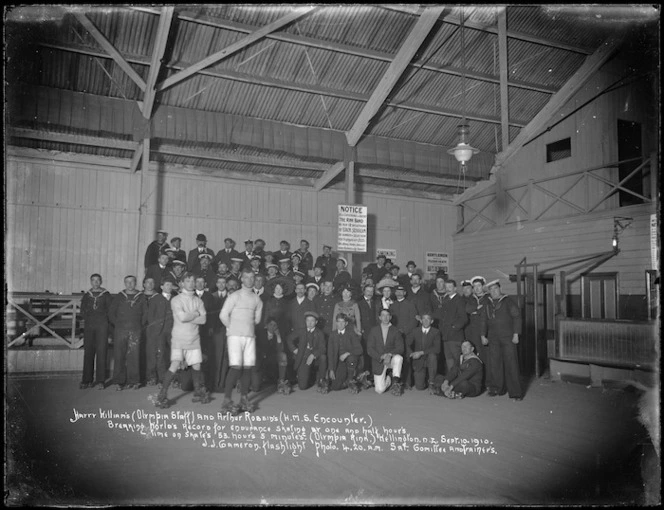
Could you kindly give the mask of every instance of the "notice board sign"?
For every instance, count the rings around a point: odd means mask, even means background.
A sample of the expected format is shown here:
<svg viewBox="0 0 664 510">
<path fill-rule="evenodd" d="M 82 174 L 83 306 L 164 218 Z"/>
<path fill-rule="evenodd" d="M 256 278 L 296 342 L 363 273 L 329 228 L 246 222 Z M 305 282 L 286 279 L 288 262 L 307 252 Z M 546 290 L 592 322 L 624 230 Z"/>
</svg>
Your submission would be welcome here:
<svg viewBox="0 0 664 510">
<path fill-rule="evenodd" d="M 658 241 L 657 237 L 658 235 L 657 214 L 651 214 L 650 221 L 650 235 L 651 257 L 651 269 L 656 270 L 658 269 L 658 263 L 659 259 L 658 254 Z"/>
<path fill-rule="evenodd" d="M 378 248 L 376 251 L 376 259 L 379 255 L 383 255 L 387 258 L 385 259 L 389 259 L 393 262 L 391 263 L 396 263 L 397 259 L 397 253 L 396 249 L 392 249 Z"/>
<path fill-rule="evenodd" d="M 367 207 L 359 205 L 338 205 L 338 251 L 365 253 L 367 252 Z"/>
<path fill-rule="evenodd" d="M 442 269 L 447 274 L 449 274 L 449 257 L 447 253 L 435 251 L 427 251 L 425 255 L 425 272 L 428 279 L 433 279 L 438 271 Z"/>
</svg>

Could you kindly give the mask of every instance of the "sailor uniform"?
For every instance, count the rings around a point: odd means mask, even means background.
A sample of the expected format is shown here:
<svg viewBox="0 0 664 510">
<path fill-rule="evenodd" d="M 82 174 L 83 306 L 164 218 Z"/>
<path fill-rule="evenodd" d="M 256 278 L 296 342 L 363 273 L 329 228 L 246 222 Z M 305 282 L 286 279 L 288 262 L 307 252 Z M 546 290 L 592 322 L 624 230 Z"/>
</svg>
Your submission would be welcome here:
<svg viewBox="0 0 664 510">
<path fill-rule="evenodd" d="M 82 384 L 92 384 L 96 361 L 96 384 L 104 384 L 106 377 L 106 361 L 109 327 L 108 315 L 113 298 L 108 290 L 101 288 L 97 291 L 88 290 L 83 296 L 81 303 L 81 314 L 84 321 L 84 359 Z"/>
</svg>

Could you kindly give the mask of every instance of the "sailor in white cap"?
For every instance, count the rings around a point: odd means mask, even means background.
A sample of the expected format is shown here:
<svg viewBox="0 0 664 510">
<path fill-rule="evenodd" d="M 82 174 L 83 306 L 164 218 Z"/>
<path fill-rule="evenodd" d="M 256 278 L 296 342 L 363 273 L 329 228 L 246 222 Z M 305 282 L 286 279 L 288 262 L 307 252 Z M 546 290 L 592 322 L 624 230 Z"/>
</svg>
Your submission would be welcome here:
<svg viewBox="0 0 664 510">
<path fill-rule="evenodd" d="M 337 260 L 337 272 L 333 280 L 333 285 L 335 293 L 339 294 L 342 288 L 347 284 L 351 283 L 351 276 L 347 269 L 348 263 L 345 257 L 339 256 Z"/>
<path fill-rule="evenodd" d="M 280 270 L 278 276 L 280 277 L 289 278 L 293 281 L 293 275 L 290 269 L 290 262 L 291 262 L 290 258 L 284 257 L 279 259 L 279 264 Z"/>
<path fill-rule="evenodd" d="M 484 288 L 486 281 L 484 277 L 480 276 L 474 276 L 469 280 L 472 286 L 473 292 L 466 302 L 466 311 L 469 318 L 469 322 L 464 331 L 466 340 L 470 341 L 473 345 L 478 355 L 483 362 L 485 368 L 482 386 L 484 388 L 490 385 L 491 375 L 491 368 L 489 364 L 489 346 L 482 343 L 481 338 L 481 315 L 485 313 L 485 309 L 489 296 L 485 293 Z"/>
<path fill-rule="evenodd" d="M 503 395 L 506 390 L 513 401 L 522 401 L 523 395 L 520 380 L 517 346 L 521 332 L 522 324 L 520 309 L 514 299 L 502 293 L 499 280 L 494 280 L 486 284 L 490 294 L 484 313 L 480 315 L 482 332 L 481 339 L 482 343 L 489 346 L 489 364 L 491 368 L 491 378 L 487 383 L 489 396 Z"/>
</svg>

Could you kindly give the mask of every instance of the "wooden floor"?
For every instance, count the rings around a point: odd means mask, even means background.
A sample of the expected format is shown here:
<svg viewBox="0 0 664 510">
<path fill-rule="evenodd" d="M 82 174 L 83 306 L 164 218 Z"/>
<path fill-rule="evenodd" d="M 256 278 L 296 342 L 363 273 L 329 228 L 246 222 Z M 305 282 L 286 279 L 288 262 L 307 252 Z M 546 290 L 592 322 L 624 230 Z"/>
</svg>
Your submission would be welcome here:
<svg viewBox="0 0 664 510">
<path fill-rule="evenodd" d="M 565 504 L 584 503 L 625 504 L 642 502 L 638 447 L 645 441 L 645 430 L 636 422 L 636 394 L 621 390 L 610 390 L 542 379 L 531 382 L 524 402 L 514 402 L 505 397 L 490 398 L 485 394 L 476 398 L 452 401 L 413 390 L 400 397 L 368 391 L 353 396 L 344 391 L 321 396 L 312 389 L 284 396 L 269 392 L 263 393 L 256 416 L 282 418 L 286 415 L 335 418 L 363 417 L 379 429 L 404 427 L 411 438 L 434 438 L 440 443 L 441 437 L 486 440 L 496 453 L 416 452 L 411 441 L 408 451 L 390 451 L 388 440 L 381 451 L 333 451 L 318 455 L 309 440 L 301 453 L 210 448 L 199 440 L 151 437 L 107 426 L 107 419 L 83 418 L 72 423 L 74 412 L 98 414 L 100 409 L 131 415 L 156 411 L 150 400 L 156 391 L 153 387 L 123 392 L 78 389 L 78 378 L 57 377 L 48 379 L 7 379 L 9 457 L 7 502 L 15 504 L 239 504 L 311 504 Z M 189 393 L 171 389 L 170 397 L 180 397 L 169 410 L 217 415 L 221 401 L 219 394 L 210 405 L 193 404 Z"/>
</svg>

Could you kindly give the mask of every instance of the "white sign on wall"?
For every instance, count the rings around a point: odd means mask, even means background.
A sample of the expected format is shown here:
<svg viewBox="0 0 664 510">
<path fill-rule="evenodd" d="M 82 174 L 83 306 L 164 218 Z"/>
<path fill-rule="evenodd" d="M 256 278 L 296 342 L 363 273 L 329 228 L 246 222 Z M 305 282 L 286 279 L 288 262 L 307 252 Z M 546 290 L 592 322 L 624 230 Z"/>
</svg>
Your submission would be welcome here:
<svg viewBox="0 0 664 510">
<path fill-rule="evenodd" d="M 397 253 L 396 249 L 389 249 L 379 248 L 377 249 L 376 250 L 376 259 L 379 255 L 383 255 L 388 259 L 389 259 L 394 263 L 396 263 L 397 259 Z"/>
<path fill-rule="evenodd" d="M 651 214 L 650 221 L 650 235 L 651 257 L 651 262 L 652 266 L 651 269 L 656 270 L 658 269 L 658 248 L 657 237 L 658 231 L 657 218 L 657 214 Z"/>
<path fill-rule="evenodd" d="M 359 253 L 366 253 L 367 249 L 367 207 L 358 205 L 338 205 L 338 251 L 354 252 Z"/>
<path fill-rule="evenodd" d="M 425 255 L 425 277 L 429 279 L 433 278 L 438 271 L 442 269 L 445 273 L 449 274 L 449 257 L 447 253 L 435 251 L 427 251 Z"/>
</svg>

